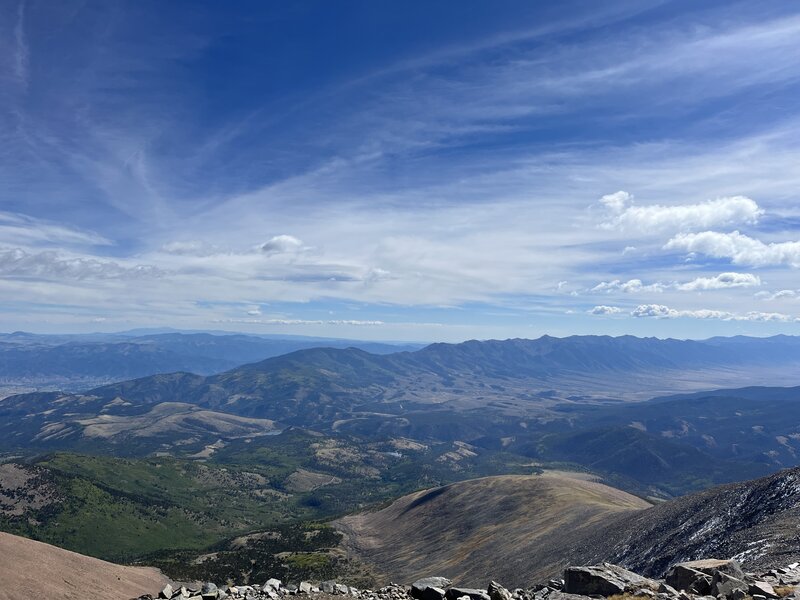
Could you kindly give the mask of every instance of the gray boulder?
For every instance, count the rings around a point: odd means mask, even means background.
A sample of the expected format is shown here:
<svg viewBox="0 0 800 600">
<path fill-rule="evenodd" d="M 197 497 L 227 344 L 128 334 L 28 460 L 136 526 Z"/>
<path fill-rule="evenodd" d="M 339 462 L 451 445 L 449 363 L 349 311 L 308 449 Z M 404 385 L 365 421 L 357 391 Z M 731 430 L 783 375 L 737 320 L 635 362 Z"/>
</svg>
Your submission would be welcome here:
<svg viewBox="0 0 800 600">
<path fill-rule="evenodd" d="M 446 593 L 444 589 L 438 587 L 432 586 L 427 586 L 422 592 L 420 600 L 444 600 L 446 597 Z"/>
<path fill-rule="evenodd" d="M 452 584 L 451 580 L 444 577 L 426 577 L 412 582 L 410 594 L 415 598 L 421 599 L 423 591 L 428 587 L 443 589 L 447 588 Z"/>
<path fill-rule="evenodd" d="M 218 588 L 214 583 L 210 582 L 204 582 L 201 588 L 200 593 L 203 600 L 216 600 L 218 597 Z"/>
<path fill-rule="evenodd" d="M 309 594 L 312 592 L 313 587 L 311 583 L 305 581 L 301 581 L 303 582 L 300 582 L 298 590 L 300 593 Z"/>
<path fill-rule="evenodd" d="M 732 576 L 722 571 L 716 571 L 712 580 L 712 595 L 719 597 L 724 596 L 733 600 L 741 600 L 746 594 L 749 587 L 743 580 Z"/>
<path fill-rule="evenodd" d="M 734 559 L 704 559 L 702 560 L 689 561 L 680 564 L 704 573 L 713 577 L 716 572 L 721 572 L 741 580 L 746 578 L 745 574 L 742 569 L 740 564 Z"/>
<path fill-rule="evenodd" d="M 168 584 L 166 584 L 159 594 L 159 598 L 163 598 L 168 599 L 172 598 L 172 596 L 174 592 L 172 585 Z"/>
<path fill-rule="evenodd" d="M 662 594 L 666 594 L 672 597 L 679 597 L 679 592 L 675 588 L 668 584 L 662 581 L 659 586 L 657 591 Z"/>
<path fill-rule="evenodd" d="M 712 576 L 690 566 L 689 563 L 678 563 L 670 568 L 666 575 L 665 580 L 666 584 L 680 591 L 686 591 L 698 595 L 708 595 L 711 591 Z"/>
<path fill-rule="evenodd" d="M 320 584 L 320 588 L 323 593 L 330 594 L 334 594 L 337 592 L 336 583 L 335 581 L 324 581 Z"/>
<path fill-rule="evenodd" d="M 590 597 L 582 595 L 571 594 L 565 593 L 561 591 L 556 590 L 547 595 L 547 600 L 589 600 Z"/>
<path fill-rule="evenodd" d="M 487 592 L 479 589 L 465 588 L 458 588 L 452 587 L 447 590 L 446 595 L 446 600 L 457 600 L 465 596 L 469 597 L 472 600 L 491 600 Z"/>
<path fill-rule="evenodd" d="M 779 597 L 771 584 L 763 581 L 754 581 L 749 584 L 748 589 L 749 594 L 754 597 L 758 595 L 764 596 L 766 598 L 770 598 L 774 599 Z"/>
<path fill-rule="evenodd" d="M 491 600 L 513 600 L 512 594 L 505 588 L 493 580 L 488 587 L 487 592 Z"/>
<path fill-rule="evenodd" d="M 589 596 L 594 595 L 609 596 L 639 589 L 646 588 L 653 590 L 658 589 L 658 583 L 621 567 L 608 563 L 582 567 L 570 567 L 565 570 L 563 591 L 568 594 L 572 594 Z"/>
</svg>

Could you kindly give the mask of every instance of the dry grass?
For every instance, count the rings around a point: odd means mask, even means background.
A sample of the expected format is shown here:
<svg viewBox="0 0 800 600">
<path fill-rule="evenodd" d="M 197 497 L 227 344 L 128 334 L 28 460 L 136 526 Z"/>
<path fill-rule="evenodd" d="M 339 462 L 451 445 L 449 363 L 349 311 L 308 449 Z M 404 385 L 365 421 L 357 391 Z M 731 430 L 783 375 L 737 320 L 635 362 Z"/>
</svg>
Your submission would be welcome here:
<svg viewBox="0 0 800 600">
<path fill-rule="evenodd" d="M 650 507 L 645 501 L 621 491 L 593 482 L 550 474 L 546 476 L 505 476 L 476 479 L 409 495 L 376 512 L 350 516 L 341 520 L 340 527 L 346 534 L 346 543 L 357 556 L 380 572 L 390 573 L 394 579 L 408 581 L 433 573 L 451 578 L 459 585 L 483 585 L 493 578 L 507 587 L 522 587 L 560 573 L 580 539 L 581 533 L 612 516 Z"/>
<path fill-rule="evenodd" d="M 326 474 L 318 473 L 302 469 L 298 469 L 287 477 L 284 483 L 287 489 L 294 492 L 305 492 L 312 491 L 321 487 L 334 484 L 341 483 L 341 479 L 337 477 Z"/>
<path fill-rule="evenodd" d="M 792 595 L 795 591 L 795 586 L 775 586 L 773 589 L 778 596 L 782 598 Z"/>
<path fill-rule="evenodd" d="M 642 596 L 638 596 L 634 594 L 626 592 L 622 594 L 617 594 L 607 597 L 607 600 L 642 600 L 646 597 Z"/>
</svg>

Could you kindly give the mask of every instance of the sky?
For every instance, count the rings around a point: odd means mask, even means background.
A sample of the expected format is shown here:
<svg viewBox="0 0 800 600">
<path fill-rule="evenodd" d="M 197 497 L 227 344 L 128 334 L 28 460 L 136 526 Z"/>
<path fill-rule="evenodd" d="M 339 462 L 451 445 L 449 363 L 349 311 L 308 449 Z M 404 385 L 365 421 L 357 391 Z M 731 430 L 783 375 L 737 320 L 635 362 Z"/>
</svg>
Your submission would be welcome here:
<svg viewBox="0 0 800 600">
<path fill-rule="evenodd" d="M 288 2 L 0 0 L 0 330 L 46 332 L 118 331 L 144 326 L 374 339 L 422 341 L 601 334 L 693 338 L 726 335 L 800 334 L 800 6 L 783 1 L 483 2 L 472 0 Z"/>
</svg>

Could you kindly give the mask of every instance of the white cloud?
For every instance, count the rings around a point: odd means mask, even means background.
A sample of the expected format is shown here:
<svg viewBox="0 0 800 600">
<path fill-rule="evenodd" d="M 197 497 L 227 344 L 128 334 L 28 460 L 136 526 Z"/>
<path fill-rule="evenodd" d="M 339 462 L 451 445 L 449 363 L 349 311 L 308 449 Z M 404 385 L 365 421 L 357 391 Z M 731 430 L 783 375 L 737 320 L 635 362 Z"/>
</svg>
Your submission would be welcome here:
<svg viewBox="0 0 800 600">
<path fill-rule="evenodd" d="M 97 233 L 84 231 L 78 229 L 17 213 L 0 211 L 0 237 L 6 244 L 35 244 L 94 245 L 112 245 L 111 241 Z"/>
<path fill-rule="evenodd" d="M 164 244 L 161 248 L 162 251 L 169 254 L 204 257 L 213 255 L 220 252 L 219 248 L 205 242 L 194 240 L 188 241 L 175 241 Z"/>
<path fill-rule="evenodd" d="M 683 318 L 706 319 L 717 319 L 729 321 L 792 322 L 799 319 L 786 314 L 771 312 L 752 311 L 742 314 L 708 309 L 682 310 L 674 309 L 664 305 L 652 304 L 638 305 L 631 313 L 631 316 L 638 318 L 660 318 L 664 319 Z"/>
<path fill-rule="evenodd" d="M 684 291 L 697 291 L 749 287 L 757 287 L 761 285 L 761 281 L 759 277 L 753 274 L 747 273 L 726 272 L 712 277 L 700 277 L 685 283 L 677 284 L 676 289 Z"/>
<path fill-rule="evenodd" d="M 637 206 L 632 204 L 632 197 L 624 191 L 601 197 L 601 202 L 610 210 L 609 218 L 600 225 L 604 228 L 653 233 L 669 230 L 681 231 L 737 224 L 753 224 L 765 213 L 753 200 L 744 196 L 725 197 L 700 203 L 668 206 L 663 205 Z"/>
<path fill-rule="evenodd" d="M 764 291 L 756 293 L 754 297 L 768 301 L 784 299 L 791 299 L 800 297 L 800 290 L 783 289 L 775 292 L 770 292 Z"/>
<path fill-rule="evenodd" d="M 769 322 L 767 321 L 778 322 L 783 322 L 800 321 L 800 319 L 782 313 L 772 312 L 750 311 L 741 317 L 737 317 L 737 320 L 760 321 Z"/>
<path fill-rule="evenodd" d="M 610 210 L 616 213 L 620 213 L 629 204 L 633 202 L 633 195 L 625 191 L 619 191 L 612 194 L 605 195 L 600 198 L 600 202 Z"/>
<path fill-rule="evenodd" d="M 670 250 L 678 250 L 702 254 L 716 258 L 725 258 L 730 259 L 732 263 L 753 266 L 788 265 L 796 268 L 800 266 L 800 241 L 766 243 L 735 231 L 731 233 L 722 233 L 710 231 L 703 232 L 678 234 L 667 242 L 663 249 Z"/>
<path fill-rule="evenodd" d="M 14 73 L 20 83 L 26 86 L 28 81 L 28 74 L 29 52 L 25 34 L 25 2 L 20 2 L 18 6 L 17 15 L 17 20 L 14 29 Z"/>
<path fill-rule="evenodd" d="M 615 292 L 617 291 L 625 293 L 660 292 L 671 285 L 658 282 L 648 285 L 644 285 L 640 279 L 632 279 L 625 282 L 619 280 L 615 280 L 608 282 L 601 282 L 591 289 L 592 292 Z"/>
<path fill-rule="evenodd" d="M 602 305 L 599 305 L 594 307 L 588 311 L 590 314 L 597 315 L 610 315 L 622 313 L 622 309 L 618 307 Z"/>
<path fill-rule="evenodd" d="M 706 319 L 713 318 L 718 319 L 729 320 L 733 318 L 734 314 L 724 311 L 720 311 L 704 309 L 694 310 L 676 310 L 664 305 L 654 304 L 638 305 L 631 313 L 631 316 L 639 318 L 653 317 L 656 318 L 675 318 L 684 317 Z"/>
<path fill-rule="evenodd" d="M 45 251 L 37 253 L 31 253 L 19 248 L 0 249 L 0 277 L 18 277 L 48 279 L 75 279 L 79 280 L 94 279 L 102 280 L 115 279 L 131 279 L 159 277 L 165 273 L 153 265 L 122 266 L 117 262 L 84 257 L 65 257 L 54 251 Z"/>
<path fill-rule="evenodd" d="M 639 279 L 632 279 L 627 281 L 615 280 L 607 282 L 601 282 L 592 288 L 590 292 L 601 292 L 644 293 L 651 292 L 660 293 L 670 289 L 682 291 L 701 291 L 748 287 L 756 287 L 762 285 L 759 276 L 747 273 L 726 272 L 714 276 L 700 277 L 684 283 L 674 282 L 656 282 L 646 285 Z"/>
<path fill-rule="evenodd" d="M 279 235 L 271 238 L 266 242 L 260 245 L 260 249 L 265 253 L 272 254 L 289 253 L 299 251 L 303 245 L 302 241 L 297 238 L 290 235 Z"/>
<path fill-rule="evenodd" d="M 247 324 L 270 325 L 285 325 L 289 326 L 306 325 L 321 325 L 344 326 L 382 326 L 386 324 L 382 321 L 376 320 L 317 320 L 295 319 L 218 319 L 213 322 L 220 323 L 236 323 Z"/>
</svg>

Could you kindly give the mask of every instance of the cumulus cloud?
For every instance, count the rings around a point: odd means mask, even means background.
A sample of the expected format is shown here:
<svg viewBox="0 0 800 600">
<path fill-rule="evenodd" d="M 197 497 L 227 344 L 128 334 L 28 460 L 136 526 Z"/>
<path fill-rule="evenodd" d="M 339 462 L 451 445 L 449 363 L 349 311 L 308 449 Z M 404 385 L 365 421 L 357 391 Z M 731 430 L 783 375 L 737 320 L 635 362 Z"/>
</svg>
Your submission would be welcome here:
<svg viewBox="0 0 800 600">
<path fill-rule="evenodd" d="M 43 279 L 75 279 L 80 280 L 97 279 L 101 280 L 161 277 L 164 272 L 152 265 L 136 265 L 132 267 L 123 266 L 113 261 L 82 257 L 64 257 L 53 251 L 33 253 L 17 248 L 0 249 L 0 277 L 36 278 Z"/>
<path fill-rule="evenodd" d="M 754 224 L 765 212 L 751 199 L 744 196 L 724 197 L 699 203 L 667 206 L 663 205 L 639 206 L 633 204 L 633 197 L 626 192 L 619 192 L 604 196 L 600 200 L 609 213 L 607 220 L 600 225 L 604 228 L 638 231 L 645 233 L 655 233 L 666 230 L 681 231 L 739 224 Z"/>
<path fill-rule="evenodd" d="M 681 233 L 670 239 L 663 248 L 667 250 L 676 250 L 707 255 L 714 258 L 723 258 L 730 259 L 732 263 L 753 266 L 787 265 L 795 268 L 800 267 L 800 241 L 766 243 L 735 231 L 731 233 L 722 233 L 711 231 L 696 233 Z"/>
<path fill-rule="evenodd" d="M 765 322 L 769 321 L 784 322 L 798 321 L 800 319 L 781 313 L 753 311 L 742 314 L 730 313 L 732 312 L 705 309 L 687 310 L 680 310 L 657 304 L 644 304 L 638 306 L 631 312 L 631 316 L 638 318 L 659 318 L 663 319 L 684 318 L 707 319 L 717 319 L 729 321 L 758 321 Z"/>
<path fill-rule="evenodd" d="M 600 202 L 610 210 L 617 213 L 622 212 L 623 210 L 628 204 L 633 202 L 633 195 L 625 191 L 619 191 L 612 194 L 605 195 L 600 198 Z"/>
<path fill-rule="evenodd" d="M 759 277 L 753 274 L 748 273 L 727 272 L 711 277 L 700 277 L 688 282 L 676 285 L 676 288 L 683 291 L 697 291 L 751 287 L 757 287 L 761 285 L 761 281 Z"/>
<path fill-rule="evenodd" d="M 613 306 L 599 305 L 594 307 L 588 311 L 590 314 L 597 315 L 612 315 L 621 313 L 623 309 Z"/>
<path fill-rule="evenodd" d="M 601 282 L 592 288 L 590 292 L 603 293 L 619 292 L 626 293 L 642 293 L 651 292 L 660 293 L 666 290 L 671 289 L 682 291 L 700 291 L 761 286 L 761 281 L 759 277 L 748 273 L 726 272 L 715 276 L 699 277 L 687 282 L 656 282 L 646 285 L 639 279 L 633 279 L 626 281 L 617 280 Z"/>
<path fill-rule="evenodd" d="M 728 320 L 734 318 L 733 314 L 728 312 L 704 309 L 694 310 L 676 310 L 664 305 L 654 304 L 638 305 L 631 313 L 631 316 L 638 318 L 645 318 L 649 317 L 656 318 L 672 318 L 685 317 L 706 319 L 712 318 Z"/>
<path fill-rule="evenodd" d="M 591 289 L 592 292 L 617 292 L 630 293 L 653 292 L 661 292 L 670 285 L 657 282 L 652 284 L 646 285 L 639 279 L 632 279 L 627 281 L 615 280 L 608 282 L 601 282 Z"/>
<path fill-rule="evenodd" d="M 302 249 L 303 243 L 302 241 L 295 237 L 290 235 L 279 235 L 271 238 L 259 246 L 262 251 L 269 254 L 275 254 L 296 252 Z"/>
</svg>

